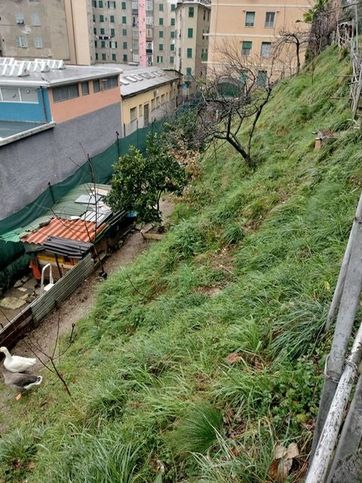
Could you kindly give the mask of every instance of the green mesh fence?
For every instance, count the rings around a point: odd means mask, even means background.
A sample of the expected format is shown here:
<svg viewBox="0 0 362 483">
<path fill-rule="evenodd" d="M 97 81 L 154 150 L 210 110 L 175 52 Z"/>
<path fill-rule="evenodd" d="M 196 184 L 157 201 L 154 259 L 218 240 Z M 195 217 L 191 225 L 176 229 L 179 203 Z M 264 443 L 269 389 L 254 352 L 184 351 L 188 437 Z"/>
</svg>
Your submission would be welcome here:
<svg viewBox="0 0 362 483">
<path fill-rule="evenodd" d="M 138 130 L 126 137 L 120 139 L 103 152 L 91 158 L 91 163 L 86 162 L 71 175 L 63 181 L 49 187 L 32 202 L 16 213 L 0 221 L 0 289 L 6 287 L 8 284 L 7 280 L 12 280 L 19 270 L 24 268 L 24 263 L 28 262 L 27 258 L 24 254 L 24 248 L 22 244 L 18 242 L 18 234 L 21 229 L 45 213 L 57 202 L 72 189 L 81 184 L 94 181 L 92 175 L 93 170 L 95 181 L 98 183 L 108 183 L 112 174 L 112 167 L 119 157 L 127 153 L 131 144 L 143 150 L 145 146 L 146 139 L 149 133 L 157 131 L 162 127 L 162 121 L 152 123 L 150 126 Z"/>
</svg>

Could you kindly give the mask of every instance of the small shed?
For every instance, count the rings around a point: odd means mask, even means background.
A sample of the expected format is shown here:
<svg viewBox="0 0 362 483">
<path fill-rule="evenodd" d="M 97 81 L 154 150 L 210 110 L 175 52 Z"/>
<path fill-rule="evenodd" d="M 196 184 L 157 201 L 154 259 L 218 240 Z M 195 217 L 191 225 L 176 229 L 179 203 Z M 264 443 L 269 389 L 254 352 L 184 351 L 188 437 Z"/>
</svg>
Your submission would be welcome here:
<svg viewBox="0 0 362 483">
<path fill-rule="evenodd" d="M 119 241 L 133 226 L 134 218 L 125 212 L 113 213 L 106 201 L 106 197 L 110 190 L 110 185 L 99 185 L 85 184 L 79 186 L 70 192 L 45 215 L 31 223 L 20 236 L 20 240 L 25 244 L 26 251 L 33 255 L 31 265 L 34 278 L 40 279 L 42 269 L 50 263 L 52 269 L 52 273 L 55 280 L 59 279 L 89 253 L 98 258 L 102 258 L 117 245 Z"/>
</svg>

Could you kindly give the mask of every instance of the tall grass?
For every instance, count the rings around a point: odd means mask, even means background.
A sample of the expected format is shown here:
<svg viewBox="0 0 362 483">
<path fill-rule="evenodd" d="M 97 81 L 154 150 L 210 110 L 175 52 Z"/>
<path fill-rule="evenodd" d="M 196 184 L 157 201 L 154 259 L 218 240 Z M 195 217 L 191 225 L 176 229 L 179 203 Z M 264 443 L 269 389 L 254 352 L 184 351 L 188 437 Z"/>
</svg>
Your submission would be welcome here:
<svg viewBox="0 0 362 483">
<path fill-rule="evenodd" d="M 261 163 L 253 174 L 225 143 L 203 155 L 201 176 L 190 187 L 176 210 L 171 230 L 163 240 L 102 284 L 92 316 L 80 323 L 76 341 L 63 359 L 61 369 L 67 376 L 75 401 L 69 402 L 55 381 L 48 375 L 43 385 L 1 417 L 7 428 L 0 441 L 0 479 L 26 479 L 30 482 L 85 481 L 216 481 L 266 481 L 275 443 L 297 442 L 303 460 L 308 453 L 329 336 L 322 337 L 321 330 L 332 294 L 361 187 L 360 134 L 350 127 L 346 76 L 349 68 L 347 58 L 336 63 L 338 52 L 332 48 L 322 54 L 313 73 L 306 69 L 297 77 L 280 83 L 262 116 L 252 153 Z M 314 130 L 337 129 L 338 136 L 333 144 L 314 152 Z"/>
</svg>

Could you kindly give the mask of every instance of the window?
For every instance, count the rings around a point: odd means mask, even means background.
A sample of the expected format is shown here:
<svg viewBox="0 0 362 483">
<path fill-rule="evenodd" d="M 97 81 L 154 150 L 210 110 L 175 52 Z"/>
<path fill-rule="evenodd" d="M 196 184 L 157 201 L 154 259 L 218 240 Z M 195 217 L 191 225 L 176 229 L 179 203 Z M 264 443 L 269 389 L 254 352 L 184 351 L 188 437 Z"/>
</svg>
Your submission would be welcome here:
<svg viewBox="0 0 362 483">
<path fill-rule="evenodd" d="M 100 28 L 100 34 L 103 35 L 105 34 L 105 29 L 104 28 Z"/>
<path fill-rule="evenodd" d="M 103 8 L 103 0 L 99 0 L 98 5 L 99 8 Z"/>
<path fill-rule="evenodd" d="M 162 26 L 163 26 L 163 18 L 159 18 L 159 25 Z"/>
<path fill-rule="evenodd" d="M 170 58 L 170 64 L 173 64 L 174 62 L 174 58 L 172 55 Z"/>
<path fill-rule="evenodd" d="M 156 98 L 156 108 L 160 106 L 160 98 L 158 95 Z"/>
<path fill-rule="evenodd" d="M 34 40 L 34 47 L 39 49 L 43 48 L 43 41 L 42 37 L 35 37 Z"/>
<path fill-rule="evenodd" d="M 262 42 L 261 47 L 261 57 L 267 58 L 270 57 L 271 53 L 271 43 L 269 42 Z"/>
<path fill-rule="evenodd" d="M 153 99 L 151 99 L 151 111 L 154 111 L 155 109 L 155 100 Z"/>
<path fill-rule="evenodd" d="M 96 8 L 97 6 L 97 1 L 96 0 L 92 0 L 92 7 Z"/>
<path fill-rule="evenodd" d="M 110 47 L 113 49 L 117 48 L 117 41 L 110 41 Z"/>
<path fill-rule="evenodd" d="M 122 24 L 126 24 L 127 22 L 127 17 L 126 16 L 122 16 Z"/>
<path fill-rule="evenodd" d="M 123 41 L 123 46 L 122 47 L 123 49 L 127 49 L 128 47 L 126 40 L 124 43 Z"/>
<path fill-rule="evenodd" d="M 162 51 L 163 51 L 163 44 L 159 44 L 159 50 Z"/>
<path fill-rule="evenodd" d="M 175 18 L 171 18 L 171 26 L 175 26 Z"/>
<path fill-rule="evenodd" d="M 97 48 L 97 40 L 95 40 L 94 43 L 95 48 Z"/>
<path fill-rule="evenodd" d="M 193 28 L 188 28 L 188 38 L 193 38 Z"/>
<path fill-rule="evenodd" d="M 127 54 L 123 54 L 123 61 L 126 62 L 128 61 L 128 57 Z"/>
<path fill-rule="evenodd" d="M 106 42 L 102 40 L 101 43 L 101 48 L 105 48 L 106 46 Z"/>
<path fill-rule="evenodd" d="M 110 22 L 113 23 L 115 22 L 115 17 L 112 15 L 110 15 Z"/>
<path fill-rule="evenodd" d="M 242 47 L 241 51 L 242 55 L 250 55 L 251 49 L 252 51 L 252 41 L 243 41 L 242 43 Z"/>
<path fill-rule="evenodd" d="M 101 88 L 100 90 L 100 80 L 98 79 L 94 80 L 93 81 L 93 89 L 94 93 L 96 93 L 100 92 Z"/>
<path fill-rule="evenodd" d="M 170 33 L 171 39 L 174 39 L 175 37 L 175 31 L 171 31 Z"/>
<path fill-rule="evenodd" d="M 122 34 L 123 36 L 127 36 L 127 29 L 122 29 Z"/>
<path fill-rule="evenodd" d="M 40 26 L 41 24 L 40 20 L 39 13 L 35 12 L 33 13 L 32 14 L 32 25 L 35 26 Z"/>
<path fill-rule="evenodd" d="M 163 56 L 157 56 L 157 63 L 163 63 Z"/>
<path fill-rule="evenodd" d="M 118 77 L 108 77 L 110 78 L 102 79 L 101 79 L 100 83 L 101 81 L 102 90 L 106 90 L 118 87 Z"/>
<path fill-rule="evenodd" d="M 63 86 L 55 87 L 52 89 L 53 93 L 53 98 L 54 102 L 60 102 L 79 97 L 79 91 L 78 84 L 71 84 Z"/>
<path fill-rule="evenodd" d="M 130 121 L 132 122 L 137 121 L 137 107 L 134 107 L 130 109 Z"/>
<path fill-rule="evenodd" d="M 188 14 L 189 17 L 192 18 L 194 17 L 194 7 L 189 7 Z"/>
<path fill-rule="evenodd" d="M 32 88 L 20 88 L 20 97 L 22 102 L 29 103 L 38 103 L 38 98 L 36 89 Z"/>
<path fill-rule="evenodd" d="M 117 8 L 116 7 L 116 2 L 114 1 L 108 1 L 108 8 L 113 9 Z"/>
<path fill-rule="evenodd" d="M 275 12 L 266 12 L 265 23 L 265 28 L 273 28 L 274 26 L 275 16 Z"/>
<path fill-rule="evenodd" d="M 175 11 L 176 9 L 176 5 L 175 4 L 171 4 L 171 11 Z"/>
<path fill-rule="evenodd" d="M 255 23 L 255 12 L 249 11 L 250 12 L 246 12 L 245 17 L 245 26 L 249 27 L 253 27 Z"/>
<path fill-rule="evenodd" d="M 25 22 L 24 14 L 22 13 L 17 13 L 16 16 L 16 23 L 19 24 L 24 24 Z"/>
<path fill-rule="evenodd" d="M 126 2 L 122 2 L 121 5 L 121 7 L 124 11 L 126 8 Z"/>
<path fill-rule="evenodd" d="M 97 34 L 97 30 L 95 26 L 93 29 L 94 34 L 96 35 Z"/>
<path fill-rule="evenodd" d="M 98 60 L 98 53 L 95 54 L 95 59 Z"/>
<path fill-rule="evenodd" d="M 187 48 L 187 58 L 192 58 L 192 48 Z"/>
<path fill-rule="evenodd" d="M 28 42 L 27 37 L 23 36 L 17 36 L 16 39 L 16 43 L 17 47 L 26 48 L 28 47 Z"/>
<path fill-rule="evenodd" d="M 3 102 L 20 102 L 20 93 L 18 88 L 8 87 L 2 87 L 1 90 Z"/>
<path fill-rule="evenodd" d="M 161 2 L 159 5 L 159 11 L 163 11 L 162 12 L 164 11 L 164 6 Z"/>
<path fill-rule="evenodd" d="M 38 103 L 37 89 L 33 88 L 28 88 L 6 87 L 2 87 L 0 90 L 0 102 L 11 102 L 34 103 Z"/>
<path fill-rule="evenodd" d="M 173 51 L 175 50 L 175 45 L 173 44 L 170 45 L 170 50 Z"/>
<path fill-rule="evenodd" d="M 93 22 L 96 22 L 96 17 L 94 13 L 93 16 Z"/>
<path fill-rule="evenodd" d="M 112 28 L 111 27 L 110 32 L 111 37 L 115 37 L 115 30 L 116 29 Z"/>
<path fill-rule="evenodd" d="M 99 17 L 99 21 L 102 22 L 104 22 L 104 15 L 100 15 Z"/>
<path fill-rule="evenodd" d="M 82 96 L 85 96 L 89 94 L 89 85 L 88 81 L 85 81 L 81 83 L 81 86 Z"/>
<path fill-rule="evenodd" d="M 267 71 L 263 70 L 259 70 L 257 73 L 257 77 L 256 82 L 258 86 L 262 86 L 261 87 L 266 85 L 267 77 Z"/>
<path fill-rule="evenodd" d="M 163 31 L 159 31 L 159 37 L 162 38 L 163 38 Z"/>
<path fill-rule="evenodd" d="M 186 74 L 190 76 L 192 75 L 192 69 L 193 68 L 189 67 L 187 68 L 186 69 Z"/>
<path fill-rule="evenodd" d="M 116 54 L 113 53 L 112 56 L 112 61 L 116 62 L 117 60 Z"/>
</svg>

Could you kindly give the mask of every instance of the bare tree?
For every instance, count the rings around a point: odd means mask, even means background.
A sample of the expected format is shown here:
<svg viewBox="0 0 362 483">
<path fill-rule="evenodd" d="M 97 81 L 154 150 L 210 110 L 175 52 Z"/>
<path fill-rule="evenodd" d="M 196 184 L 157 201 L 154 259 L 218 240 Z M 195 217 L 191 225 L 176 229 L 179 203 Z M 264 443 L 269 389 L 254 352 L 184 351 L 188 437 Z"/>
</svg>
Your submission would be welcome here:
<svg viewBox="0 0 362 483">
<path fill-rule="evenodd" d="M 42 366 L 46 368 L 50 372 L 56 375 L 56 376 L 63 385 L 65 390 L 69 397 L 72 397 L 68 384 L 65 379 L 64 375 L 58 370 L 57 363 L 62 356 L 68 351 L 74 340 L 75 325 L 73 322 L 71 333 L 63 350 L 60 349 L 60 314 L 59 307 L 55 306 L 58 311 L 57 318 L 57 328 L 55 340 L 52 348 L 46 349 L 39 341 L 34 338 L 34 335 L 30 335 L 27 339 L 24 339 L 25 346 L 37 357 Z"/>
<path fill-rule="evenodd" d="M 306 47 L 310 41 L 310 34 L 309 30 L 297 30 L 293 31 L 289 30 L 281 30 L 278 38 L 274 44 L 273 49 L 274 56 L 278 58 L 280 62 L 289 57 L 287 53 L 290 53 L 290 61 L 291 59 L 290 72 L 291 74 L 296 73 L 297 75 L 300 71 L 302 62 L 301 55 L 303 51 Z M 296 61 L 296 68 L 295 72 L 293 70 L 294 58 Z M 291 49 L 291 52 L 287 52 Z"/>
<path fill-rule="evenodd" d="M 201 96 L 201 101 L 198 107 L 198 113 L 199 121 L 196 136 L 206 144 L 215 139 L 222 139 L 229 143 L 243 158 L 247 165 L 251 168 L 255 168 L 256 161 L 251 154 L 252 140 L 260 116 L 271 95 L 272 87 L 271 79 L 273 62 L 269 62 L 269 72 L 264 68 L 260 67 L 261 63 L 249 60 L 248 56 L 243 54 L 237 44 L 230 43 L 219 49 L 221 63 L 200 86 Z M 247 139 L 243 142 L 239 134 L 242 126 L 247 123 Z"/>
<path fill-rule="evenodd" d="M 333 35 L 336 31 L 339 12 L 340 9 L 335 7 L 337 6 L 328 0 L 317 0 L 312 8 L 308 10 L 308 12 L 304 14 L 304 21 L 311 24 L 310 36 L 308 44 L 307 57 L 312 58 L 316 56 L 332 42 Z"/>
</svg>

